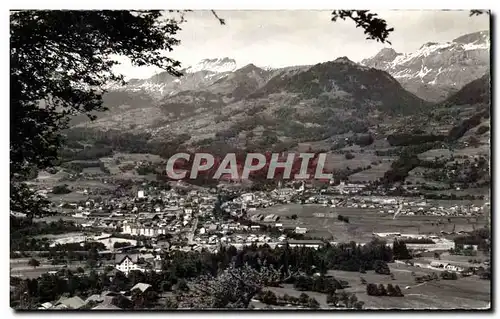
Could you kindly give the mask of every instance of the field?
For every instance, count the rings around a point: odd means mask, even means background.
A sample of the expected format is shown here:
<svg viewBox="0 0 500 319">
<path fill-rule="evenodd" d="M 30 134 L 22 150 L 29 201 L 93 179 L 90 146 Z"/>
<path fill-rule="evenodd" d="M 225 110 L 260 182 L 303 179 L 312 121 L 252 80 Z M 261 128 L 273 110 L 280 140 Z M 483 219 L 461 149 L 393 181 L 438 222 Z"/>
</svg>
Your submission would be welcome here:
<svg viewBox="0 0 500 319">
<path fill-rule="evenodd" d="M 120 176 L 124 178 L 132 177 L 136 177 L 143 178 L 143 176 L 138 175 L 134 168 L 128 171 L 122 172 L 121 168 L 122 168 L 128 165 L 135 165 L 136 163 L 143 162 L 159 163 L 162 162 L 162 158 L 156 155 L 144 153 L 116 153 L 111 157 L 100 158 L 100 161 L 104 163 L 105 167 L 109 169 L 111 175 L 116 175 Z"/>
<path fill-rule="evenodd" d="M 490 148 L 489 145 L 484 144 L 477 147 L 468 147 L 461 149 L 456 149 L 451 151 L 448 149 L 432 149 L 422 153 L 417 156 L 423 160 L 427 160 L 431 161 L 437 158 L 443 157 L 444 158 L 449 158 L 453 155 L 454 156 L 471 156 L 478 155 L 489 156 L 490 152 Z"/>
<path fill-rule="evenodd" d="M 310 205 L 288 204 L 284 205 L 275 206 L 251 212 L 249 215 L 260 213 L 264 215 L 275 214 L 281 217 L 279 221 L 285 228 L 306 227 L 308 230 L 307 235 L 343 242 L 355 241 L 361 243 L 371 241 L 373 232 L 390 232 L 413 233 L 439 233 L 441 230 L 450 231 L 455 223 L 457 228 L 462 227 L 472 227 L 481 228 L 484 224 L 483 220 L 476 220 L 469 222 L 468 218 L 455 217 L 451 218 L 450 224 L 445 217 L 425 216 L 398 216 L 395 220 L 391 214 L 379 213 L 380 209 L 341 207 L 339 208 L 325 207 L 320 205 Z M 338 214 L 349 218 L 349 223 L 340 222 L 337 218 Z M 286 217 L 295 214 L 299 217 L 295 220 Z M 445 224 L 437 225 L 438 219 L 442 219 Z"/>
<path fill-rule="evenodd" d="M 356 293 L 358 299 L 365 302 L 365 308 L 404 309 L 426 309 L 483 308 L 488 307 L 490 300 L 490 282 L 482 280 L 475 276 L 471 277 L 461 278 L 457 280 L 441 280 L 433 282 L 427 282 L 423 284 L 416 284 L 411 272 L 415 272 L 417 276 L 428 274 L 435 271 L 430 269 L 414 267 L 401 264 L 390 264 L 391 272 L 394 273 L 394 280 L 391 280 L 389 276 L 380 275 L 371 271 L 364 274 L 341 271 L 330 271 L 329 273 L 337 278 L 347 280 L 352 286 L 345 291 Z M 403 298 L 394 297 L 382 297 L 370 296 L 366 294 L 366 286 L 361 283 L 360 277 L 362 277 L 369 283 L 399 285 L 405 295 Z"/>
<path fill-rule="evenodd" d="M 36 278 L 50 271 L 57 271 L 62 269 L 67 268 L 74 272 L 80 267 L 84 268 L 86 274 L 90 273 L 90 269 L 85 266 L 88 265 L 84 262 L 80 262 L 74 261 L 66 267 L 63 265 L 52 265 L 50 261 L 45 258 L 36 257 L 37 260 L 40 261 L 40 265 L 38 267 L 34 268 L 28 265 L 28 263 L 31 258 L 22 258 L 10 259 L 10 275 L 13 276 L 19 277 L 23 279 L 32 278 Z M 98 272 L 103 270 L 105 266 L 113 265 L 114 261 L 103 260 L 103 266 L 95 268 Z"/>
<path fill-rule="evenodd" d="M 327 273 L 335 278 L 348 281 L 350 285 L 345 291 L 355 293 L 358 299 L 364 302 L 364 309 L 469 309 L 488 308 L 491 301 L 490 281 L 482 280 L 475 276 L 468 277 L 455 280 L 442 280 L 420 284 L 416 284 L 412 272 L 419 276 L 437 271 L 431 269 L 415 267 L 402 264 L 393 263 L 389 265 L 394 277 L 394 281 L 388 276 L 377 274 L 372 270 L 364 274 L 352 272 L 332 270 Z M 399 285 L 405 297 L 385 297 L 370 296 L 366 294 L 366 285 L 361 283 L 361 277 L 365 279 L 367 283 Z M 285 285 L 281 287 L 267 287 L 278 296 L 287 295 L 298 297 L 302 292 L 294 289 L 292 285 Z M 315 292 L 305 291 L 305 293 L 317 300 L 322 308 L 330 308 L 326 303 L 326 294 Z M 265 307 L 262 303 L 254 305 L 258 307 Z"/>
<path fill-rule="evenodd" d="M 346 159 L 344 154 L 338 154 L 328 151 L 331 145 L 331 142 L 325 141 L 321 141 L 317 142 L 301 143 L 300 142 L 296 150 L 300 152 L 316 151 L 320 150 L 329 152 L 325 162 L 325 169 L 331 170 L 346 169 L 348 166 L 350 170 L 362 167 L 366 167 L 370 165 L 373 167 L 373 171 L 368 173 L 367 175 L 373 175 L 377 176 L 381 173 L 378 171 L 382 171 L 382 175 L 396 157 L 384 156 L 378 156 L 371 150 L 363 148 L 364 149 L 363 153 L 360 152 L 361 148 L 355 145 L 350 147 L 343 148 L 342 150 L 351 152 L 355 157 L 351 159 Z M 375 168 L 374 162 L 382 162 Z"/>
<path fill-rule="evenodd" d="M 370 182 L 375 181 L 383 177 L 385 173 L 386 172 L 390 169 L 391 165 L 391 161 L 387 161 L 381 163 L 377 165 L 372 165 L 371 164 L 372 168 L 363 171 L 349 176 L 349 181 L 356 182 Z"/>
</svg>

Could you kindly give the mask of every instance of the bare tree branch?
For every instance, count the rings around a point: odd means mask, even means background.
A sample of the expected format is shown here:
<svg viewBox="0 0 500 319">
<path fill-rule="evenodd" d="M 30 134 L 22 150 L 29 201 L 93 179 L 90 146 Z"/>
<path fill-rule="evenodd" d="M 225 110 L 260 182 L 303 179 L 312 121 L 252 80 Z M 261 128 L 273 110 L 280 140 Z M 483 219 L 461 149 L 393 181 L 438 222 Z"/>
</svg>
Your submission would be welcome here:
<svg viewBox="0 0 500 319">
<path fill-rule="evenodd" d="M 226 24 L 224 19 L 220 18 L 215 11 L 216 10 L 211 10 L 212 14 L 214 15 L 216 19 L 218 19 L 221 25 L 225 25 Z"/>
</svg>

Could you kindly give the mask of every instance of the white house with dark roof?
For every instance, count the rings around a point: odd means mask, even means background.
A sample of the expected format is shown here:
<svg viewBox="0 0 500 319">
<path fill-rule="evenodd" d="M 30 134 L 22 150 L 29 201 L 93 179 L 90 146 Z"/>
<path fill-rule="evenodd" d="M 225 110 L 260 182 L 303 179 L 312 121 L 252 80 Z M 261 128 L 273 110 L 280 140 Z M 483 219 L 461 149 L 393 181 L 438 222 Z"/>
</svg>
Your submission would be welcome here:
<svg viewBox="0 0 500 319">
<path fill-rule="evenodd" d="M 121 271 L 126 274 L 133 270 L 141 270 L 139 269 L 138 260 L 138 255 L 136 254 L 119 254 L 115 255 L 115 268 L 120 271 Z"/>
</svg>

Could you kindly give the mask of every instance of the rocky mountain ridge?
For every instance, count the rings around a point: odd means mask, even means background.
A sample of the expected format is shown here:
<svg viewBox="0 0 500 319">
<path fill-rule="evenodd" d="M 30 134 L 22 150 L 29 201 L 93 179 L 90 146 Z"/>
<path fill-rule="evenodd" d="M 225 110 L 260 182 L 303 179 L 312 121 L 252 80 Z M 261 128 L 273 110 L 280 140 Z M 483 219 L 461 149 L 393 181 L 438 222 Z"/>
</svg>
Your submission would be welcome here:
<svg viewBox="0 0 500 319">
<path fill-rule="evenodd" d="M 385 48 L 372 57 L 361 61 L 362 65 L 383 70 L 389 73 L 402 84 L 404 88 L 425 100 L 435 102 L 443 100 L 460 89 L 466 84 L 483 76 L 490 69 L 490 31 L 481 31 L 461 36 L 449 42 L 443 43 L 428 42 L 422 45 L 417 51 L 406 54 L 399 53 L 391 48 Z"/>
</svg>

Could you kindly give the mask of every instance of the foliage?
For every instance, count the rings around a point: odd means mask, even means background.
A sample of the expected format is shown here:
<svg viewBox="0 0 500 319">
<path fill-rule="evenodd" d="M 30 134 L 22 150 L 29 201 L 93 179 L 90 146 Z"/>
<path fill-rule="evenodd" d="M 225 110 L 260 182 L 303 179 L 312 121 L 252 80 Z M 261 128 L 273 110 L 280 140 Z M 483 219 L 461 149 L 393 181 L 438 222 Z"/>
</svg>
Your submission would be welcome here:
<svg viewBox="0 0 500 319">
<path fill-rule="evenodd" d="M 490 128 L 487 126 L 482 125 L 477 128 L 476 133 L 477 135 L 481 135 L 489 131 Z"/>
<path fill-rule="evenodd" d="M 273 292 L 269 290 L 264 291 L 266 292 L 261 293 L 259 297 L 262 303 L 264 303 L 270 305 L 277 305 L 277 298 L 274 292 Z"/>
<path fill-rule="evenodd" d="M 112 68 L 119 62 L 112 58 L 116 55 L 127 56 L 136 66 L 149 65 L 159 67 L 176 76 L 181 74 L 175 69 L 181 64 L 164 55 L 163 51 L 169 51 L 180 42 L 173 37 L 179 29 L 179 20 L 162 18 L 162 13 L 156 10 L 148 11 L 76 11 L 66 10 L 58 11 L 26 10 L 12 12 L 10 16 L 10 64 L 11 68 L 10 83 L 10 113 L 11 127 L 16 128 L 11 135 L 10 152 L 10 166 L 11 190 L 19 191 L 23 184 L 23 178 L 33 166 L 41 169 L 51 166 L 56 159 L 63 141 L 60 131 L 68 126 L 70 117 L 82 113 L 94 118 L 93 111 L 103 111 L 102 98 L 104 85 L 114 81 L 123 82 L 123 76 L 113 73 Z M 45 203 L 37 200 L 28 188 L 25 192 L 11 197 L 11 209 L 21 211 L 25 206 L 36 205 L 36 211 L 45 209 Z"/>
<path fill-rule="evenodd" d="M 40 264 L 41 263 L 37 260 L 33 258 L 29 260 L 28 265 L 33 267 L 34 268 L 38 267 Z"/>
<path fill-rule="evenodd" d="M 345 158 L 348 160 L 355 158 L 355 155 L 349 152 L 345 154 Z"/>
<path fill-rule="evenodd" d="M 252 298 L 261 292 L 262 288 L 266 286 L 273 286 L 274 282 L 282 280 L 280 272 L 272 267 L 262 267 L 259 271 L 247 265 L 237 267 L 233 264 L 216 276 L 201 276 L 191 283 L 189 292 L 183 292 L 178 297 L 180 308 L 199 309 L 230 308 L 247 308 Z"/>
<path fill-rule="evenodd" d="M 391 284 L 387 284 L 387 288 L 382 284 L 377 285 L 372 283 L 369 283 L 366 287 L 366 291 L 368 295 L 375 296 L 383 296 L 400 297 L 404 296 L 399 286 L 398 285 L 394 286 Z"/>
<path fill-rule="evenodd" d="M 65 185 L 58 185 L 53 187 L 52 192 L 54 194 L 67 194 L 72 192 L 71 189 L 69 189 L 67 184 L 63 184 Z"/>
<path fill-rule="evenodd" d="M 396 239 L 393 243 L 393 249 L 394 259 L 404 260 L 407 259 L 411 259 L 412 257 L 407 248 L 405 242 Z"/>
<path fill-rule="evenodd" d="M 338 289 L 343 289 L 349 286 L 346 281 L 340 280 L 333 278 L 321 276 L 310 277 L 306 276 L 300 276 L 294 279 L 294 288 L 300 291 L 312 291 L 324 293 L 334 293 Z"/>
<path fill-rule="evenodd" d="M 457 273 L 455 272 L 443 271 L 442 273 L 441 271 L 440 277 L 445 280 L 457 280 L 458 278 Z"/>
<path fill-rule="evenodd" d="M 342 222 L 349 223 L 349 218 L 342 215 L 338 215 L 337 218 L 338 220 Z"/>
<path fill-rule="evenodd" d="M 387 39 L 390 33 L 394 31 L 394 28 L 389 28 L 385 20 L 377 17 L 377 14 L 371 13 L 367 10 L 334 10 L 332 13 L 332 21 L 337 21 L 337 19 L 345 20 L 348 18 L 355 22 L 356 27 L 360 27 L 364 30 L 364 34 L 367 35 L 367 39 L 375 40 L 378 42 L 387 43 L 391 44 Z"/>
<path fill-rule="evenodd" d="M 387 140 L 391 146 L 404 146 L 420 144 L 437 142 L 444 141 L 447 137 L 444 135 L 430 135 L 403 133 L 405 134 L 391 134 L 387 136 Z"/>
<path fill-rule="evenodd" d="M 376 260 L 374 263 L 373 267 L 376 273 L 381 274 L 388 275 L 390 274 L 390 270 L 386 262 L 382 260 Z"/>
<path fill-rule="evenodd" d="M 463 136 L 467 131 L 476 126 L 480 124 L 482 119 L 487 112 L 483 112 L 475 114 L 472 116 L 462 121 L 451 129 L 450 130 L 448 134 L 448 139 L 452 141 L 456 140 Z"/>
<path fill-rule="evenodd" d="M 118 248 L 127 247 L 133 245 L 129 242 L 115 242 L 113 246 L 113 248 L 117 249 Z"/>
</svg>

